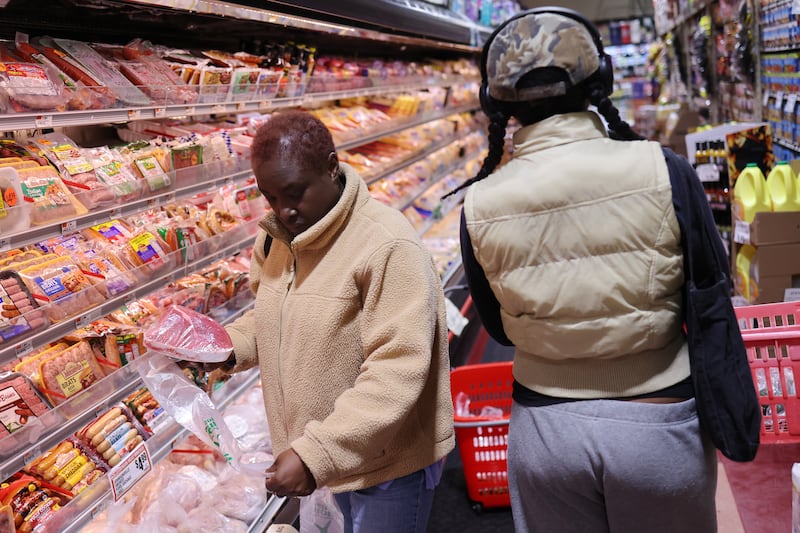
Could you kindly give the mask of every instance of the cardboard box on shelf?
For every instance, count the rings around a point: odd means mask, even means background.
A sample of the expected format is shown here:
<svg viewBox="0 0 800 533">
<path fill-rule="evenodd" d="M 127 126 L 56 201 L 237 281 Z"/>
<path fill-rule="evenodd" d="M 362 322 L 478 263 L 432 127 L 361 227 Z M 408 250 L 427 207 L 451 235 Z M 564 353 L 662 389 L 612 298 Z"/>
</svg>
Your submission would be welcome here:
<svg viewBox="0 0 800 533">
<path fill-rule="evenodd" d="M 740 244 L 751 244 L 758 246 L 781 244 L 800 243 L 800 212 L 790 211 L 786 212 L 760 212 L 756 214 L 752 224 L 738 219 L 734 221 L 734 241 Z"/>
<path fill-rule="evenodd" d="M 680 109 L 670 113 L 666 121 L 659 140 L 662 145 L 666 146 L 679 154 L 690 157 L 686 147 L 686 138 L 689 131 L 698 127 L 701 123 L 701 118 L 698 112 L 689 108 L 685 103 Z"/>
<path fill-rule="evenodd" d="M 784 300 L 784 294 L 786 289 L 800 286 L 800 242 L 791 244 L 778 244 L 756 247 L 756 252 L 750 262 L 748 279 L 736 273 L 736 262 L 735 258 L 742 246 L 737 244 L 735 248 L 734 261 L 734 281 L 736 293 L 744 297 L 752 304 L 779 302 Z M 744 286 L 749 280 L 749 286 Z"/>
</svg>

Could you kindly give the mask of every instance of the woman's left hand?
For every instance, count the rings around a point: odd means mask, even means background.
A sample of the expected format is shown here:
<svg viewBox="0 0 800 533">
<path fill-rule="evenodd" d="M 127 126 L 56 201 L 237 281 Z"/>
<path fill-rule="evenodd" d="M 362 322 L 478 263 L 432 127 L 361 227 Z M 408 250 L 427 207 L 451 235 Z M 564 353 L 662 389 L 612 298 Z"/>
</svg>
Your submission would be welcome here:
<svg viewBox="0 0 800 533">
<path fill-rule="evenodd" d="M 316 488 L 316 483 L 309 469 L 294 450 L 290 448 L 279 455 L 267 470 L 266 489 L 278 496 L 309 496 Z"/>
</svg>

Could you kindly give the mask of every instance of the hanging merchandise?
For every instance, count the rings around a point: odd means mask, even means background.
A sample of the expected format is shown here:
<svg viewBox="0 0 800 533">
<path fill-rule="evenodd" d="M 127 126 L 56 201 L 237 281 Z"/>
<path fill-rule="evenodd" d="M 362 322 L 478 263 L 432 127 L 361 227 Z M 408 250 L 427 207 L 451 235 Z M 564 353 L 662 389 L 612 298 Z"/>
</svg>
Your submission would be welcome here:
<svg viewBox="0 0 800 533">
<path fill-rule="evenodd" d="M 709 43 L 711 31 L 711 19 L 707 16 L 701 17 L 692 37 L 690 48 L 691 64 L 691 70 L 692 74 L 691 81 L 693 96 L 706 100 L 713 91 L 710 68 L 709 53 Z"/>
</svg>

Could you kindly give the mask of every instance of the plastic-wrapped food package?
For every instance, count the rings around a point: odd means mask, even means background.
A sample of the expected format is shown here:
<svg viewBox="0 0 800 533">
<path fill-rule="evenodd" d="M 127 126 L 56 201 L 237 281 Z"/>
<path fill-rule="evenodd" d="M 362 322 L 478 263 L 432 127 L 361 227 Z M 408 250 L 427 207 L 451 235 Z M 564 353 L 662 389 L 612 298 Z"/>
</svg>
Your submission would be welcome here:
<svg viewBox="0 0 800 533">
<path fill-rule="evenodd" d="M 249 523 L 254 520 L 266 503 L 267 495 L 263 477 L 243 476 L 230 469 L 225 469 L 221 475 L 222 479 L 217 489 L 212 493 L 207 493 L 206 498 L 207 505 L 211 506 L 219 512 L 230 518 L 243 521 Z"/>
<path fill-rule="evenodd" d="M 69 96 L 63 83 L 55 71 L 47 66 L 24 62 L 0 62 L 0 108 L 7 112 L 56 111 L 66 111 Z"/>
<path fill-rule="evenodd" d="M 172 305 L 163 312 L 158 321 L 145 332 L 145 344 L 150 349 L 178 359 L 207 363 L 213 363 L 225 361 L 234 349 L 230 337 L 223 327 L 217 322 L 204 315 L 180 306 Z"/>
<path fill-rule="evenodd" d="M 248 530 L 247 524 L 241 521 L 229 518 L 214 509 L 206 507 L 199 507 L 191 511 L 188 515 L 187 520 L 178 526 L 179 533 L 194 533 L 198 531 L 202 531 L 206 533 L 246 533 Z"/>
</svg>

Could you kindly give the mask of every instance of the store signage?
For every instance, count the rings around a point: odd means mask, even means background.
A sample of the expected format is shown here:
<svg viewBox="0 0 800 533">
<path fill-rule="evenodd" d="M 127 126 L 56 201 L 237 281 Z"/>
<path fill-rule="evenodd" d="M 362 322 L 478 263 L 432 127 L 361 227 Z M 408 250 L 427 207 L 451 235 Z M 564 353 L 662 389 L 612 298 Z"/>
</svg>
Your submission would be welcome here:
<svg viewBox="0 0 800 533">
<path fill-rule="evenodd" d="M 109 472 L 109 478 L 112 490 L 114 501 L 118 501 L 148 473 L 152 470 L 152 461 L 148 450 L 144 443 L 142 443 L 131 451 L 123 461 Z"/>
<path fill-rule="evenodd" d="M 461 334 L 466 326 L 470 321 L 462 315 L 459 309 L 449 298 L 445 298 L 446 310 L 446 322 L 449 330 L 453 332 L 457 336 Z"/>
<path fill-rule="evenodd" d="M 750 224 L 744 221 L 736 220 L 734 227 L 734 236 L 733 238 L 734 242 L 742 244 L 750 244 Z"/>
<path fill-rule="evenodd" d="M 784 109 L 784 112 L 790 114 L 794 113 L 794 109 L 796 105 L 798 97 L 798 93 L 792 93 L 787 97 L 786 102 Z"/>
<path fill-rule="evenodd" d="M 720 175 L 719 166 L 712 164 L 702 164 L 697 166 L 696 172 L 701 182 L 716 182 L 720 180 Z"/>
<path fill-rule="evenodd" d="M 784 294 L 784 301 L 787 302 L 796 301 L 800 301 L 800 288 L 786 288 Z"/>
</svg>

